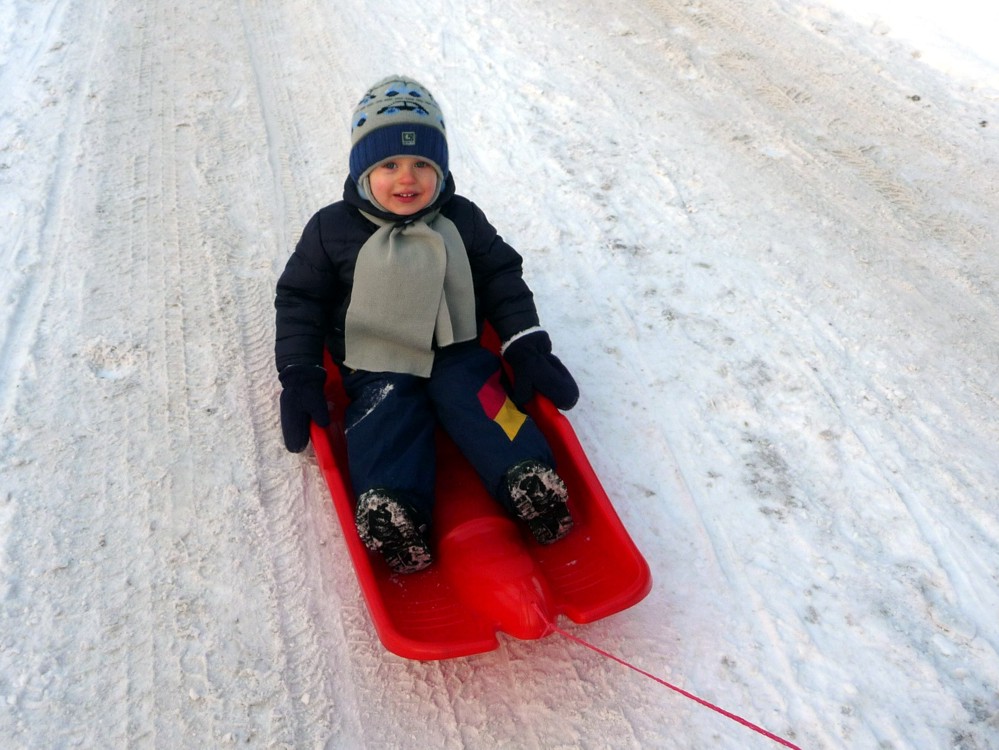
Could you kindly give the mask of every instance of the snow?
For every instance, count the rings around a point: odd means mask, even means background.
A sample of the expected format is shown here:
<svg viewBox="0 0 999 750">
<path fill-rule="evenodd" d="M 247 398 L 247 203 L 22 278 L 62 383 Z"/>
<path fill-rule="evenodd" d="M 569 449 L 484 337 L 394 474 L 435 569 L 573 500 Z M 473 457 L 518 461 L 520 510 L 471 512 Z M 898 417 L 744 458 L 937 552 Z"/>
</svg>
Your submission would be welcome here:
<svg viewBox="0 0 999 750">
<path fill-rule="evenodd" d="M 0 745 L 6 748 L 116 747 L 765 748 L 775 743 L 557 634 L 456 661 L 417 663 L 385 653 L 372 630 L 314 458 L 282 449 L 272 359 L 274 282 L 309 215 L 338 197 L 346 169 L 349 110 L 368 83 L 387 73 L 407 71 L 431 86 L 448 114 L 455 178 L 524 257 L 544 322 L 583 393 L 570 418 L 656 579 L 652 594 L 635 608 L 588 626 L 561 623 L 574 635 L 807 748 L 986 748 L 999 746 L 999 374 L 999 232 L 999 76 L 991 11 L 978 2 L 908 3 L 831 0 L 608 0 L 598 6 L 568 2 L 222 1 L 7 0 L 0 4 L 0 217 L 0 700 Z"/>
<path fill-rule="evenodd" d="M 947 3 L 919 2 L 915 3 L 897 0 L 823 0 L 821 4 L 845 13 L 851 18 L 866 25 L 870 33 L 889 36 L 906 41 L 913 56 L 952 76 L 971 80 L 988 81 L 994 88 L 999 67 L 999 50 L 990 40 L 991 32 L 999 18 L 999 8 L 986 6 L 974 0 L 959 0 Z"/>
</svg>

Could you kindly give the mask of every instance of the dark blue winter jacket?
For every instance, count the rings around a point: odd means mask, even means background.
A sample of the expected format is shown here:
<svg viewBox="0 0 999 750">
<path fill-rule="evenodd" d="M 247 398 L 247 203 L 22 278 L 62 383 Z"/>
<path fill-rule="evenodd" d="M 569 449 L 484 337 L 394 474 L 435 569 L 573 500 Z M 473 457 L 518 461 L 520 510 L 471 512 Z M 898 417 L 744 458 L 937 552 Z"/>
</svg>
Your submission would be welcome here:
<svg viewBox="0 0 999 750">
<path fill-rule="evenodd" d="M 351 293 L 355 264 L 360 249 L 378 227 L 360 213 L 361 209 L 380 218 L 400 218 L 381 213 L 360 196 L 353 181 L 348 178 L 342 200 L 323 208 L 310 219 L 277 284 L 276 306 L 276 364 L 279 371 L 291 364 L 322 364 L 324 343 L 336 363 L 342 363 L 344 358 L 344 324 Z M 406 218 L 409 222 L 435 209 L 455 224 L 463 240 L 471 266 L 476 303 L 476 315 L 479 332 L 487 319 L 495 329 L 501 340 L 507 340 L 517 333 L 538 325 L 538 317 L 531 292 L 522 276 L 522 260 L 519 254 L 503 240 L 474 203 L 456 194 L 453 179 L 449 176 L 442 194 L 434 204 L 415 216 Z"/>
</svg>

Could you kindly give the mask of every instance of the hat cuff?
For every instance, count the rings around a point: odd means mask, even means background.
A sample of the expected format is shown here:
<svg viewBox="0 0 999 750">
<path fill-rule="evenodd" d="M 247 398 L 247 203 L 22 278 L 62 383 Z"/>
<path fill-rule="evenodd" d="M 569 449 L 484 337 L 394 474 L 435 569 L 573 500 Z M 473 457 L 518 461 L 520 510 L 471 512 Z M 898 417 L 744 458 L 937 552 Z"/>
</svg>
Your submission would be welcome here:
<svg viewBox="0 0 999 750">
<path fill-rule="evenodd" d="M 408 156 L 421 157 L 436 164 L 439 168 L 444 179 L 448 173 L 448 149 L 445 135 L 437 127 L 413 123 L 401 123 L 384 126 L 367 134 L 352 147 L 349 158 L 350 176 L 357 182 L 365 172 L 380 162 L 394 156 Z"/>
</svg>

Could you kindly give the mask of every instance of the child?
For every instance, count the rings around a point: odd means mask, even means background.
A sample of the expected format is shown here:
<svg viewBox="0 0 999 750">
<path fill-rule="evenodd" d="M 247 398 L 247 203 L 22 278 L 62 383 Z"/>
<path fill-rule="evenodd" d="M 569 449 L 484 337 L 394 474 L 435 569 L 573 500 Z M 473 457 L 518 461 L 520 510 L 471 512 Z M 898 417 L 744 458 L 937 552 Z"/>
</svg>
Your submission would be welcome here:
<svg viewBox="0 0 999 750">
<path fill-rule="evenodd" d="M 427 532 L 431 521 L 435 479 L 434 433 L 437 423 L 453 438 L 492 494 L 510 513 L 527 524 L 539 543 L 553 543 L 571 530 L 566 487 L 555 472 L 552 452 L 534 422 L 510 403 L 502 384 L 500 359 L 477 343 L 486 319 L 503 340 L 502 355 L 514 371 L 513 402 L 522 407 L 538 390 L 561 409 L 570 409 L 578 399 L 578 387 L 562 363 L 552 354 L 549 336 L 540 326 L 532 294 L 522 277 L 522 258 L 503 241 L 478 207 L 455 193 L 442 113 L 428 90 L 411 78 L 392 76 L 376 83 L 359 102 L 353 116 L 349 170 L 342 200 L 322 209 L 309 221 L 276 287 L 276 362 L 282 386 L 281 419 L 286 448 L 297 453 L 308 445 L 310 419 L 325 427 L 329 420 L 324 394 L 323 346 L 328 347 L 350 401 L 345 417 L 349 467 L 357 502 L 355 522 L 366 547 L 381 552 L 394 572 L 415 572 L 432 564 Z"/>
</svg>

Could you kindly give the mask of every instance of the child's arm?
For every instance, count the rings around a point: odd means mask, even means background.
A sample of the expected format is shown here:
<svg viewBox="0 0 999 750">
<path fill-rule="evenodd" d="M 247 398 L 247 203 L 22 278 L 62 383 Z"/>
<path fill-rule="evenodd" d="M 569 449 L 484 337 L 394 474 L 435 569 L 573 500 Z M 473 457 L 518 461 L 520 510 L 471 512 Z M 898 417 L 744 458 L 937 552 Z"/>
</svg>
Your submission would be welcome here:
<svg viewBox="0 0 999 750">
<path fill-rule="evenodd" d="M 522 259 L 515 249 L 505 242 L 478 207 L 469 201 L 454 200 L 459 210 L 453 218 L 454 223 L 461 228 L 473 274 L 478 310 L 491 324 L 502 341 L 506 342 L 521 332 L 539 327 L 539 319 L 532 292 L 523 278 Z"/>
<path fill-rule="evenodd" d="M 558 408 L 566 410 L 575 405 L 579 396 L 578 386 L 564 364 L 553 354 L 550 336 L 541 328 L 532 292 L 523 278 L 521 256 L 499 236 L 481 211 L 473 204 L 469 204 L 472 233 L 468 249 L 476 285 L 477 298 L 483 313 L 493 326 L 503 343 L 501 352 L 514 372 L 514 402 L 521 406 L 531 399 L 536 391 L 548 397 Z"/>
<path fill-rule="evenodd" d="M 289 365 L 322 365 L 327 311 L 332 303 L 331 296 L 336 288 L 336 273 L 322 245 L 319 226 L 320 221 L 318 213 L 308 223 L 278 282 L 275 301 L 276 319 L 275 362 L 279 372 Z"/>
<path fill-rule="evenodd" d="M 333 268 L 323 250 L 319 232 L 318 214 L 308 223 L 298 244 L 278 282 L 275 301 L 276 313 L 275 359 L 283 389 L 280 400 L 282 432 L 286 448 L 293 452 L 301 452 L 309 444 L 310 424 L 313 420 L 322 427 L 330 423 L 324 391 L 326 372 L 322 366 L 325 334 L 325 311 L 332 289 Z"/>
</svg>

